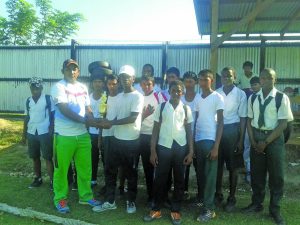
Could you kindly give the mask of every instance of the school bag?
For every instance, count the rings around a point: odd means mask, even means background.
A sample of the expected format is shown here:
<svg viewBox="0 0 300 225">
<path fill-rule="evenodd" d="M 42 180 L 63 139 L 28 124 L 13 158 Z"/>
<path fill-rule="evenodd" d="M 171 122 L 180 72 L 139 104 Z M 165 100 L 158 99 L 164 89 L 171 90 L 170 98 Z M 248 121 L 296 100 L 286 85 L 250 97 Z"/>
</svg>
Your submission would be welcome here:
<svg viewBox="0 0 300 225">
<path fill-rule="evenodd" d="M 166 96 L 161 92 L 154 92 L 153 95 L 154 93 L 155 100 L 156 98 L 158 105 L 160 103 L 159 98 L 159 93 L 160 93 L 166 103 L 167 99 L 168 100 Z"/>
<path fill-rule="evenodd" d="M 289 139 L 291 135 L 293 129 L 292 122 L 293 121 L 288 121 L 287 123 L 287 127 L 285 128 L 283 132 L 284 136 L 284 142 L 286 143 Z M 275 101 L 277 112 L 278 113 L 279 108 L 280 108 L 283 97 L 283 93 L 278 91 L 277 90 L 275 97 Z M 253 104 L 257 96 L 257 94 L 253 94 L 251 97 L 251 103 L 253 109 Z"/>
<path fill-rule="evenodd" d="M 46 116 L 46 111 L 48 111 L 49 118 L 49 122 L 52 122 L 50 121 L 51 117 L 51 101 L 50 97 L 51 99 L 50 95 L 45 95 L 46 104 L 45 111 L 45 118 Z M 28 120 L 30 117 L 29 112 L 30 108 L 29 105 L 30 101 L 30 97 L 28 97 L 26 101 L 26 106 L 27 116 L 29 117 Z"/>
</svg>

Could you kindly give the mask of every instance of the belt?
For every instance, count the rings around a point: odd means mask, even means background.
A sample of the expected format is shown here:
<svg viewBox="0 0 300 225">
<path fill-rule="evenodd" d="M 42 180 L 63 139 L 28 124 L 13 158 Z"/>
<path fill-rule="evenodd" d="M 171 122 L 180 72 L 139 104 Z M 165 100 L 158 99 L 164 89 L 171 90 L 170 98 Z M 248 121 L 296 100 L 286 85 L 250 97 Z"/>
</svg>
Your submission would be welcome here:
<svg viewBox="0 0 300 225">
<path fill-rule="evenodd" d="M 258 129 L 254 127 L 252 127 L 254 131 L 259 132 L 257 133 L 268 134 L 272 133 L 273 130 L 264 130 Z"/>
</svg>

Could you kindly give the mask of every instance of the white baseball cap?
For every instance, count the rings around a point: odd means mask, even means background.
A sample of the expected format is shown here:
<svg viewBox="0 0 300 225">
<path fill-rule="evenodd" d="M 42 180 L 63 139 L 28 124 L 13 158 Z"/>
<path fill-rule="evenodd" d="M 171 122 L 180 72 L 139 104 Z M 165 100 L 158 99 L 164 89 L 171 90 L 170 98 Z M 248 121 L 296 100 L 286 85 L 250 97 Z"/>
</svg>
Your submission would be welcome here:
<svg viewBox="0 0 300 225">
<path fill-rule="evenodd" d="M 121 67 L 119 71 L 119 75 L 124 74 L 126 74 L 130 76 L 135 76 L 135 70 L 132 66 L 128 65 L 125 65 Z"/>
</svg>

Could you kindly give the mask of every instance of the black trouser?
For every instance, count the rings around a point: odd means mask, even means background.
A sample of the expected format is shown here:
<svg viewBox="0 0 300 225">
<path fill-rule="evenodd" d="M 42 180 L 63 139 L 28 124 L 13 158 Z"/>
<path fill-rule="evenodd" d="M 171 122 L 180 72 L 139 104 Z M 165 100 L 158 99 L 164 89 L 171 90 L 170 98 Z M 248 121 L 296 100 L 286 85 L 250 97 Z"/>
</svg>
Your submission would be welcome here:
<svg viewBox="0 0 300 225">
<path fill-rule="evenodd" d="M 164 199 L 165 193 L 165 188 L 167 183 L 169 171 L 172 169 L 173 170 L 174 184 L 174 189 L 171 208 L 171 212 L 179 212 L 181 207 L 181 202 L 183 197 L 184 191 L 184 186 L 185 166 L 182 162 L 187 154 L 187 150 L 186 146 L 181 146 L 177 143 L 174 140 L 171 149 L 165 147 L 157 144 L 157 148 L 158 164 L 155 169 L 154 176 L 153 191 L 154 203 L 153 210 L 160 210 L 161 204 Z"/>
<path fill-rule="evenodd" d="M 250 151 L 251 173 L 251 185 L 253 192 L 252 199 L 252 203 L 257 205 L 263 203 L 265 196 L 265 190 L 267 174 L 268 172 L 269 176 L 270 202 L 269 209 L 270 213 L 278 213 L 280 210 L 280 202 L 282 198 L 283 194 L 284 180 L 284 174 L 285 152 L 284 138 L 283 133 L 281 136 L 268 145 L 265 150 L 265 154 L 261 153 L 257 153 L 252 147 Z M 268 137 L 271 132 L 267 133 L 261 132 L 253 128 L 254 138 L 256 142 L 260 141 L 264 141 Z"/>
<path fill-rule="evenodd" d="M 100 152 L 98 145 L 98 134 L 90 134 L 91 138 L 92 148 L 91 152 L 92 162 L 92 180 L 95 181 L 97 180 L 97 175 L 99 159 L 99 150 Z"/>
<path fill-rule="evenodd" d="M 142 161 L 145 177 L 147 189 L 148 196 L 148 200 L 152 200 L 153 197 L 152 192 L 153 182 L 154 172 L 154 168 L 152 164 L 150 162 L 151 148 L 151 135 L 141 134 L 140 136 L 140 140 L 139 153 L 137 157 L 137 163 L 139 159 L 140 154 L 141 155 Z"/>
<path fill-rule="evenodd" d="M 217 182 L 216 185 L 216 195 L 217 197 L 222 199 L 223 198 L 222 191 L 222 185 L 223 173 L 224 163 L 226 163 L 226 167 L 229 171 L 230 195 L 231 198 L 234 198 L 237 184 L 237 178 L 238 176 L 236 168 L 234 159 L 235 153 L 234 153 L 237 147 L 238 139 L 239 137 L 240 125 L 239 123 L 235 123 L 233 124 L 228 124 L 224 125 L 224 132 L 223 132 L 220 144 L 218 158 Z"/>
<path fill-rule="evenodd" d="M 105 176 L 106 190 L 106 200 L 112 203 L 115 201 L 115 191 L 117 178 L 118 168 L 121 166 L 123 169 L 125 177 L 128 182 L 128 193 L 127 191 L 129 201 L 135 201 L 137 193 L 137 164 L 136 160 L 138 151 L 139 143 L 139 139 L 135 140 L 120 140 L 116 138 L 113 138 L 113 145 L 107 153 L 105 169 L 106 178 Z"/>
</svg>

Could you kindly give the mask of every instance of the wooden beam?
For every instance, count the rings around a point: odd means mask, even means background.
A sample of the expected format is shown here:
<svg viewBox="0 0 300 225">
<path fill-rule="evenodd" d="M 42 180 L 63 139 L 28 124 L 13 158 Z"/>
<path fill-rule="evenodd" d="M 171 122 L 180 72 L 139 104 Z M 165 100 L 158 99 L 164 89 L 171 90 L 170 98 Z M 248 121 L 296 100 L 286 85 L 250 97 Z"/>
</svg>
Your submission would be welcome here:
<svg viewBox="0 0 300 225">
<path fill-rule="evenodd" d="M 257 19 L 254 18 L 248 23 L 246 33 L 246 37 L 249 37 L 249 35 L 255 23 L 255 20 Z M 261 2 L 261 0 L 257 0 L 256 3 L 256 4 L 260 4 Z"/>
<path fill-rule="evenodd" d="M 300 2 L 298 2 L 298 8 L 291 18 L 282 29 L 280 32 L 281 36 L 285 35 L 283 34 L 287 32 L 290 27 L 297 19 L 300 15 Z"/>
<path fill-rule="evenodd" d="M 216 40 L 212 44 L 212 48 L 216 48 L 229 38 L 230 38 L 232 34 L 236 33 L 241 27 L 246 25 L 250 21 L 256 18 L 257 15 L 263 11 L 272 4 L 275 0 L 264 0 L 264 1 L 258 4 L 256 4 L 255 8 L 249 13 L 245 17 L 232 27 L 232 29 L 226 33 L 221 37 Z"/>
<path fill-rule="evenodd" d="M 210 23 L 211 28 L 210 43 L 214 43 L 217 39 L 218 31 L 218 27 L 219 9 L 219 0 L 211 0 L 211 20 L 210 18 L 211 24 Z M 210 54 L 210 68 L 215 76 L 216 73 L 218 68 L 217 69 L 218 61 L 218 49 L 216 48 L 212 48 L 212 46 L 211 45 Z M 215 78 L 214 80 L 216 80 Z"/>
</svg>

